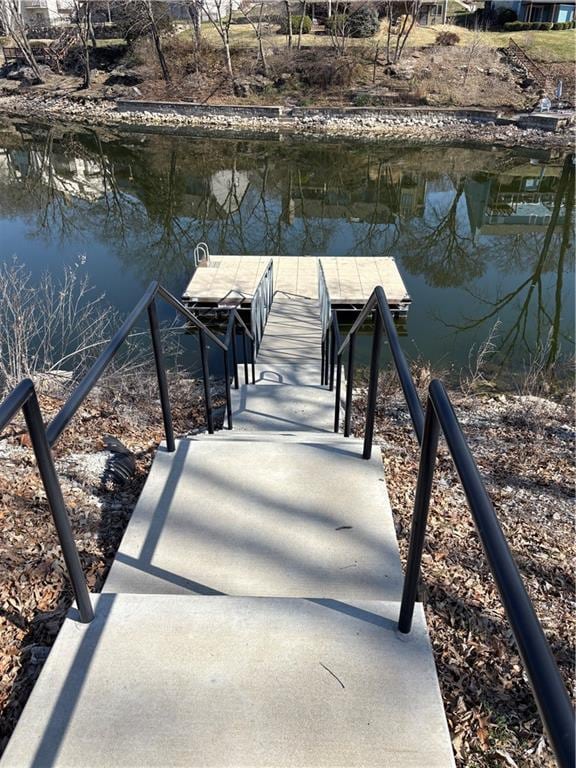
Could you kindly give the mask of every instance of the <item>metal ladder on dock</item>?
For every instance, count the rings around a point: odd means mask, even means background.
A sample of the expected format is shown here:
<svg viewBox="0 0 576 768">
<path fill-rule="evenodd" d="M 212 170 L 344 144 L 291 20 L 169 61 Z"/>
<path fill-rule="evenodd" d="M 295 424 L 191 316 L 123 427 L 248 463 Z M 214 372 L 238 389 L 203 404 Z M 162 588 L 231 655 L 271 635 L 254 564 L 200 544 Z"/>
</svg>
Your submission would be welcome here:
<svg viewBox="0 0 576 768">
<path fill-rule="evenodd" d="M 101 595 L 88 595 L 48 449 L 71 418 L 105 363 L 95 368 L 44 433 L 32 383 L 26 383 L 0 407 L 0 428 L 23 405 L 78 600 L 63 626 L 1 762 L 2 768 L 181 766 L 328 768 L 454 766 L 454 760 L 422 605 L 415 599 L 438 433 L 445 434 L 505 604 L 549 734 L 562 766 L 570 762 L 572 716 L 566 693 L 444 391 L 435 381 L 425 416 L 399 346 L 383 290 L 377 288 L 344 341 L 320 278 L 320 299 L 274 295 L 253 368 L 253 386 L 246 380 L 234 390 L 229 411 L 235 429 L 184 440 L 174 440 L 162 364 L 157 361 L 167 440 L 159 450 Z M 380 454 L 371 450 L 382 332 L 386 331 L 423 451 L 408 568 L 403 576 Z M 356 332 L 369 314 L 375 321 L 365 441 L 337 435 L 340 424 L 343 353 L 349 348 L 343 430 L 349 435 Z M 141 307 L 152 308 L 157 287 Z"/>
</svg>

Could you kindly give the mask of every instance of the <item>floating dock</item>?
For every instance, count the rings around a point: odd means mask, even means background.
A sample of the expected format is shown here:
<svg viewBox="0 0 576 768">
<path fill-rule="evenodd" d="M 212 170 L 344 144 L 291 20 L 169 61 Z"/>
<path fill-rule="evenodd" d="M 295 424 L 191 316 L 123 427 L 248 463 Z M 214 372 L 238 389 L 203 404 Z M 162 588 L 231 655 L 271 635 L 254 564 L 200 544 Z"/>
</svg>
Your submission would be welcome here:
<svg viewBox="0 0 576 768">
<path fill-rule="evenodd" d="M 274 260 L 274 292 L 311 299 L 318 299 L 318 261 L 322 265 L 333 309 L 361 309 L 377 284 L 383 286 L 391 308 L 399 312 L 406 312 L 411 301 L 394 259 L 390 257 L 319 257 L 211 255 L 208 260 L 200 263 L 183 295 L 185 302 L 199 308 L 227 307 L 231 305 L 249 306 L 256 288 L 270 260 Z"/>
</svg>

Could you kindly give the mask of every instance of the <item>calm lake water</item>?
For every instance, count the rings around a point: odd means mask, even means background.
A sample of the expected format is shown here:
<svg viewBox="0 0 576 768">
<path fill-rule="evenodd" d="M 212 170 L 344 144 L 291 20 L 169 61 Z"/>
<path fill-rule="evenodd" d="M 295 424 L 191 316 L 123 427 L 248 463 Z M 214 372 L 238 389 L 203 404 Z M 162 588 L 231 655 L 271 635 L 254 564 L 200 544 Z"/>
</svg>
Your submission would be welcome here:
<svg viewBox="0 0 576 768">
<path fill-rule="evenodd" d="M 408 354 L 456 370 L 467 367 L 471 348 L 484 340 L 498 320 L 493 361 L 506 373 L 519 370 L 538 354 L 550 359 L 572 351 L 574 328 L 574 166 L 572 158 L 558 153 L 497 148 L 425 147 L 284 139 L 255 140 L 131 132 L 105 131 L 4 121 L 0 125 L 0 209 L 1 259 L 19 258 L 38 278 L 44 270 L 58 273 L 82 254 L 90 280 L 120 311 L 128 311 L 151 279 L 160 279 L 179 296 L 193 274 L 192 251 L 198 241 L 206 241 L 213 253 L 357 256 L 394 255 L 412 300 L 402 341 Z"/>
</svg>

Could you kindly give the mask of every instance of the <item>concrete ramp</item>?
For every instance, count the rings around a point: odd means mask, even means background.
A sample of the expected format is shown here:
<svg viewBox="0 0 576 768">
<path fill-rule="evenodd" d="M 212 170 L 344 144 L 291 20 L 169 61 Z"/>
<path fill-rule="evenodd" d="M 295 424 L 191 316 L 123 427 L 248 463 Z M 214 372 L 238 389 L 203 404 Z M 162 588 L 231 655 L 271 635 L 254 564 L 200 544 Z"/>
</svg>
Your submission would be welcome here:
<svg viewBox="0 0 576 768">
<path fill-rule="evenodd" d="M 275 296 L 258 356 L 255 385 L 242 385 L 239 390 L 233 390 L 233 410 L 234 430 L 271 432 L 290 431 L 310 431 L 331 432 L 334 419 L 334 394 L 320 385 L 321 359 L 321 332 L 318 306 L 316 300 L 282 293 Z"/>
<path fill-rule="evenodd" d="M 454 765 L 430 646 L 421 607 L 417 606 L 413 631 L 407 640 L 396 634 L 397 604 L 389 602 L 108 594 L 95 598 L 96 619 L 88 626 L 75 622 L 73 612 L 64 624 L 2 761 L 3 768 L 115 768 L 365 768 L 444 768 Z"/>
</svg>

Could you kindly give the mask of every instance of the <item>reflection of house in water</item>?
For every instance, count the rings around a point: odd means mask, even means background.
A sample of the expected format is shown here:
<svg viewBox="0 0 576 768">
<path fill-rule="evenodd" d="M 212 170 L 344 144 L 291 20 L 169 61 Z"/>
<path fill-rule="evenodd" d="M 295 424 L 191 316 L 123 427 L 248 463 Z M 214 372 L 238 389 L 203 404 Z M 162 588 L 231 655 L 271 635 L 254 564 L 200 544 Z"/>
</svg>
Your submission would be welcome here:
<svg viewBox="0 0 576 768">
<path fill-rule="evenodd" d="M 313 175 L 308 178 L 300 179 L 288 189 L 283 204 L 284 215 L 290 223 L 295 218 L 312 218 L 335 219 L 345 218 L 351 221 L 374 224 L 389 224 L 394 222 L 397 216 L 405 218 L 422 217 L 424 210 L 426 182 L 423 174 L 414 174 L 384 166 L 378 166 L 364 170 L 361 176 L 354 178 L 346 177 L 346 186 L 337 186 L 318 180 Z"/>
<path fill-rule="evenodd" d="M 47 161 L 45 156 L 40 153 L 31 153 L 43 182 L 62 194 L 66 196 L 93 202 L 104 197 L 106 190 L 103 171 L 101 164 L 88 159 L 55 154 Z"/>
<path fill-rule="evenodd" d="M 516 167 L 497 176 L 485 174 L 478 174 L 467 179 L 465 186 L 466 203 L 472 234 L 515 234 L 545 231 L 550 222 L 558 185 L 562 170 L 561 167 L 528 164 L 520 167 Z M 562 207 L 558 220 L 558 227 L 563 223 L 564 212 Z"/>
<path fill-rule="evenodd" d="M 250 186 L 250 174 L 245 171 L 238 171 L 231 169 L 226 169 L 204 176 L 195 176 L 189 173 L 177 180 L 179 184 L 175 212 L 179 217 L 212 221 L 224 219 L 237 213 L 240 209 Z M 128 187 L 132 192 L 134 188 L 131 183 Z M 122 186 L 127 186 L 124 179 Z"/>
<path fill-rule="evenodd" d="M 250 184 L 248 172 L 244 171 L 237 171 L 233 169 L 217 171 L 210 178 L 210 191 L 215 201 L 226 214 L 232 214 L 237 212 L 241 208 L 242 202 Z"/>
<path fill-rule="evenodd" d="M 42 151 L 17 149 L 4 151 L 0 156 L 0 178 L 25 181 L 47 187 L 63 195 L 92 202 L 103 197 L 105 193 L 105 186 L 101 164 L 85 158 L 73 157 L 52 152 L 48 154 Z"/>
</svg>

